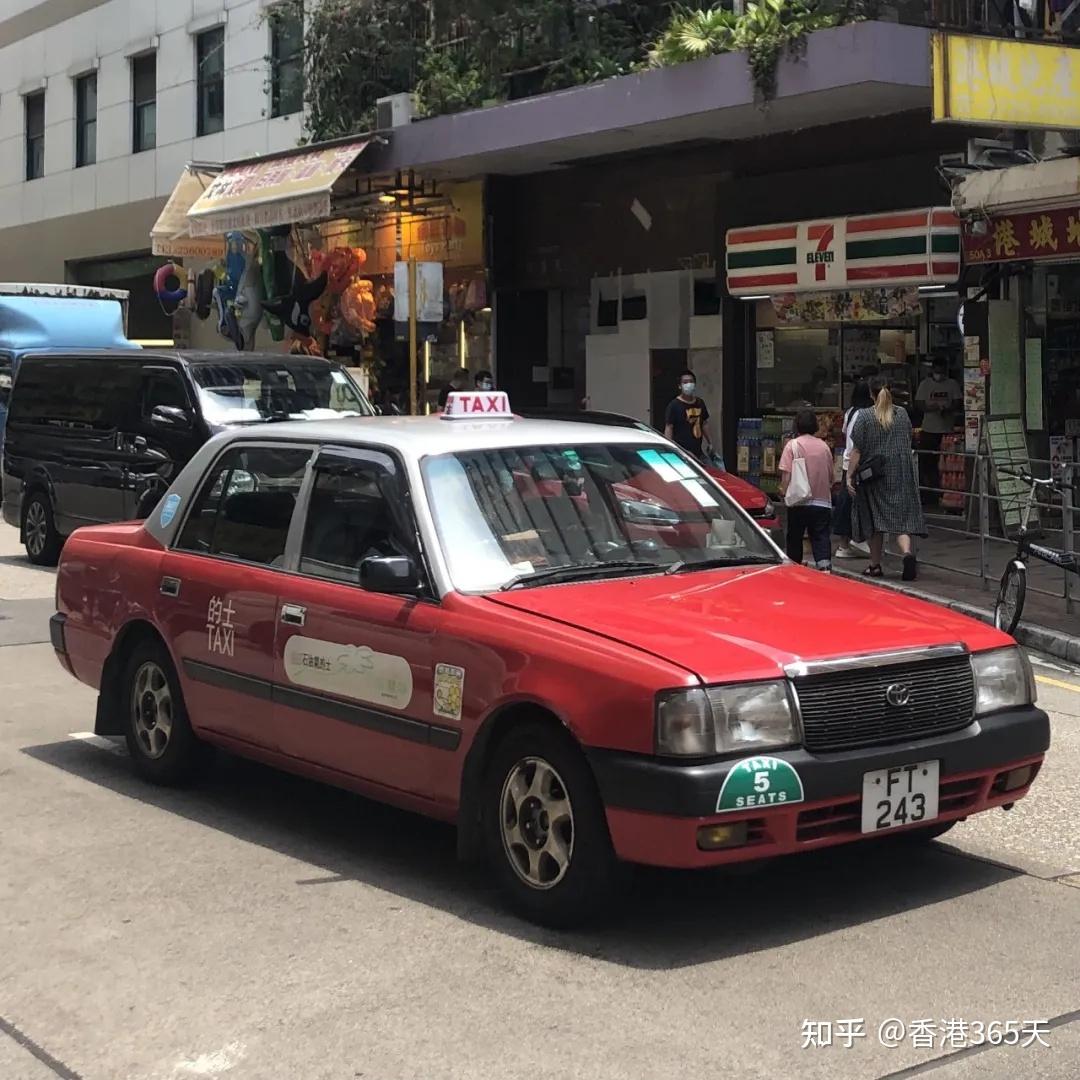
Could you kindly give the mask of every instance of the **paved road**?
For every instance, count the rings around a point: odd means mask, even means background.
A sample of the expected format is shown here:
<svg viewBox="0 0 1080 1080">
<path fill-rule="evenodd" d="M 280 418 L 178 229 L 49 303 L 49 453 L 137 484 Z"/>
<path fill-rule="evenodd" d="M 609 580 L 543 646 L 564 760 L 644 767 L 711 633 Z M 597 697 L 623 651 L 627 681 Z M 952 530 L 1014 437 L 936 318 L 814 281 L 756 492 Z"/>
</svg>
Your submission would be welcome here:
<svg viewBox="0 0 1080 1080">
<path fill-rule="evenodd" d="M 585 934 L 538 931 L 506 914 L 481 874 L 457 866 L 451 829 L 252 765 L 224 758 L 193 791 L 161 791 L 134 779 L 122 750 L 111 742 L 72 737 L 93 727 L 93 694 L 63 675 L 44 640 L 53 578 L 20 563 L 12 531 L 0 528 L 0 1079 L 183 1080 L 201 1077 L 307 1080 L 487 1078 L 876 1077 L 928 1074 L 937 1079 L 1077 1076 L 1080 1069 L 1080 848 L 1072 823 L 1080 819 L 1080 674 L 1040 665 L 1040 691 L 1054 721 L 1054 745 L 1036 792 L 1012 812 L 984 815 L 949 833 L 949 841 L 903 857 L 863 848 L 778 862 L 755 873 L 640 873 L 608 927 Z M 1047 1020 L 1046 1047 L 982 1047 L 974 1052 L 943 1045 L 944 1021 Z M 832 1047 L 803 1049 L 803 1021 L 861 1020 L 867 1033 L 845 1050 L 834 1026 Z M 935 1021 L 933 1048 L 907 1034 L 897 1049 L 880 1045 L 877 1025 L 888 1019 Z"/>
</svg>

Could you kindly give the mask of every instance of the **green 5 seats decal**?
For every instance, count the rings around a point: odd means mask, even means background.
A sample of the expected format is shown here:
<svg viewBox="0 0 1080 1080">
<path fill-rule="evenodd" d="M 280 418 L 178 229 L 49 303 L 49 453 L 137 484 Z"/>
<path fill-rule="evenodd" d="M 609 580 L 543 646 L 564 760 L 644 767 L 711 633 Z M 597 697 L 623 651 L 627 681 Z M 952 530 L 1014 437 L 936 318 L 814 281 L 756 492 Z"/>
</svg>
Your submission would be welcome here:
<svg viewBox="0 0 1080 1080">
<path fill-rule="evenodd" d="M 797 771 L 787 762 L 774 757 L 759 756 L 742 760 L 733 766 L 727 775 L 720 791 L 716 808 L 717 813 L 736 811 L 797 803 L 804 801 L 804 789 Z"/>
</svg>

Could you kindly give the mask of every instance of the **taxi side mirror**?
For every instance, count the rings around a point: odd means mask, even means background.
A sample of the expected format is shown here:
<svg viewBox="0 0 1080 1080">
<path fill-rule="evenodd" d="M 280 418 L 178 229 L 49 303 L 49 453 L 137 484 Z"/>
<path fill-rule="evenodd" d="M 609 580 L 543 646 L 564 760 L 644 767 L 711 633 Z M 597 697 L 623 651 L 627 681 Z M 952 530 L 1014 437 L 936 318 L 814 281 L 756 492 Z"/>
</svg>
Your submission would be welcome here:
<svg viewBox="0 0 1080 1080">
<path fill-rule="evenodd" d="M 360 585 L 366 590 L 379 593 L 401 595 L 414 595 L 418 591 L 420 583 L 416 565 L 411 558 L 404 556 L 369 557 L 360 564 Z"/>
<path fill-rule="evenodd" d="M 152 423 L 159 426 L 177 429 L 186 429 L 191 427 L 191 417 L 185 409 L 173 406 L 159 405 L 153 408 L 150 418 Z"/>
</svg>

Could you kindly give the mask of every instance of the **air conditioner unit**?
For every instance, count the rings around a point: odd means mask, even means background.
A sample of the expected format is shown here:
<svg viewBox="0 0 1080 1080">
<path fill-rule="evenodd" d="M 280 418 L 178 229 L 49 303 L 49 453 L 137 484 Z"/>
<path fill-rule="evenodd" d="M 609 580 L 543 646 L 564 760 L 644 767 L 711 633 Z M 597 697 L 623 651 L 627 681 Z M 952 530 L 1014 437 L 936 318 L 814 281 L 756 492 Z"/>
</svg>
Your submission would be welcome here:
<svg viewBox="0 0 1080 1080">
<path fill-rule="evenodd" d="M 416 99 L 413 93 L 404 92 L 377 99 L 376 105 L 376 126 L 379 130 L 383 130 L 405 126 L 411 123 L 416 111 Z"/>
</svg>

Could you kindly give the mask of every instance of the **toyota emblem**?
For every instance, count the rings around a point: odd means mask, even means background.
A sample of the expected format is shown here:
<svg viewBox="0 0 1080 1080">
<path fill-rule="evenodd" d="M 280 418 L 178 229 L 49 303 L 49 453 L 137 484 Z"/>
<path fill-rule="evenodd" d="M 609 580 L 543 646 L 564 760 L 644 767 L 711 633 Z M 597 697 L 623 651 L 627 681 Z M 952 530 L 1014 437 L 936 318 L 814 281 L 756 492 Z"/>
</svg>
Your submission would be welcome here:
<svg viewBox="0 0 1080 1080">
<path fill-rule="evenodd" d="M 897 707 L 903 707 L 909 704 L 911 696 L 911 692 L 910 687 L 899 683 L 895 683 L 888 686 L 885 693 L 886 700 L 890 706 Z"/>
</svg>

